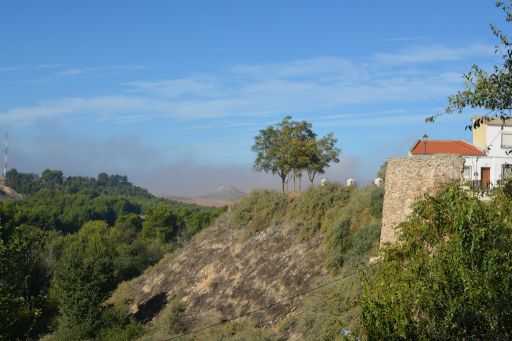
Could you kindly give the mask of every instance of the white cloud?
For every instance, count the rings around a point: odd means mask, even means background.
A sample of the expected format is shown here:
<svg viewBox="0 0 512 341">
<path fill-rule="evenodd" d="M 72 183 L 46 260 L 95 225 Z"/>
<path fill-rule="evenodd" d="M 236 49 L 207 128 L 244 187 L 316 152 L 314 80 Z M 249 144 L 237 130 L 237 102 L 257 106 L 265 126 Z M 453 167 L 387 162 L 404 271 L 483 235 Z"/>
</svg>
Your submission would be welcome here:
<svg viewBox="0 0 512 341">
<path fill-rule="evenodd" d="M 150 68 L 145 65 L 136 65 L 120 65 L 98 66 L 90 66 L 86 67 L 70 68 L 60 71 L 56 76 L 63 77 L 70 77 L 85 76 L 98 75 L 103 76 L 106 74 L 116 72 L 125 71 L 129 71 L 144 70 Z"/>
<path fill-rule="evenodd" d="M 409 48 L 393 53 L 382 53 L 357 61 L 334 57 L 322 57 L 277 63 L 232 66 L 216 74 L 195 75 L 177 79 L 147 80 L 124 83 L 119 93 L 103 96 L 57 98 L 29 106 L 13 108 L 0 113 L 0 122 L 16 122 L 29 123 L 35 120 L 60 117 L 118 122 L 131 122 L 160 117 L 187 119 L 254 117 L 283 113 L 308 112 L 319 114 L 333 112 L 346 112 L 348 108 L 371 104 L 375 106 L 398 102 L 429 101 L 433 98 L 444 97 L 458 89 L 462 83 L 461 74 L 448 66 L 441 67 L 426 63 L 441 63 L 471 59 L 492 53 L 488 46 L 475 44 L 459 48 L 435 45 Z M 144 65 L 115 65 L 107 67 L 94 67 L 62 70 L 62 75 L 76 76 L 113 70 L 117 71 L 144 68 Z"/>
<path fill-rule="evenodd" d="M 489 45 L 477 44 L 473 44 L 465 47 L 453 47 L 440 45 L 420 46 L 404 49 L 400 51 L 392 53 L 380 53 L 375 56 L 376 63 L 391 64 L 397 65 L 402 64 L 417 64 L 439 62 L 457 61 L 479 57 L 487 57 L 494 52 L 494 47 Z"/>
</svg>

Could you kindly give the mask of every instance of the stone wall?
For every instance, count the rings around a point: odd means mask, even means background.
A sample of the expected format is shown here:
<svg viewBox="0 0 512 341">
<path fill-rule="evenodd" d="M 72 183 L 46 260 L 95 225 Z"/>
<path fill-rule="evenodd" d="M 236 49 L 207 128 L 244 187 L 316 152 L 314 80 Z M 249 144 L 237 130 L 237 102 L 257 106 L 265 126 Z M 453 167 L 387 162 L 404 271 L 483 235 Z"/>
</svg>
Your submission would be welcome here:
<svg viewBox="0 0 512 341">
<path fill-rule="evenodd" d="M 397 234 L 396 227 L 399 223 L 403 222 L 412 211 L 411 206 L 415 201 L 426 193 L 433 193 L 440 188 L 442 184 L 455 179 L 462 179 L 464 160 L 460 155 L 440 154 L 441 155 L 412 156 L 400 158 L 391 158 L 388 162 L 386 173 L 381 236 L 380 241 L 381 247 L 385 242 L 393 243 L 397 241 Z"/>
</svg>

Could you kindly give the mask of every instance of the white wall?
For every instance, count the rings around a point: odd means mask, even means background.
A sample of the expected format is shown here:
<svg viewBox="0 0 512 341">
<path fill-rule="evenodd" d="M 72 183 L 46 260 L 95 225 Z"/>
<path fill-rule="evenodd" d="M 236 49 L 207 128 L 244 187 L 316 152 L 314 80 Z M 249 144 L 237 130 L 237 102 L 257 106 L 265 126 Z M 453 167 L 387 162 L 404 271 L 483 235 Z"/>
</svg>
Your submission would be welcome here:
<svg viewBox="0 0 512 341">
<path fill-rule="evenodd" d="M 487 154 L 489 156 L 504 157 L 511 158 L 505 153 L 512 148 L 507 148 L 501 149 L 501 133 L 508 133 L 512 134 L 512 126 L 506 126 L 502 127 L 498 125 L 489 125 L 487 128 L 487 132 L 486 136 L 488 149 Z"/>
<path fill-rule="evenodd" d="M 483 156 L 479 157 L 475 156 L 465 156 L 465 166 L 471 166 L 471 176 L 465 180 L 481 180 L 481 167 L 490 167 L 490 179 L 492 186 L 497 186 L 498 181 L 502 179 L 502 166 L 505 164 L 512 164 L 512 156 L 498 157 Z"/>
</svg>

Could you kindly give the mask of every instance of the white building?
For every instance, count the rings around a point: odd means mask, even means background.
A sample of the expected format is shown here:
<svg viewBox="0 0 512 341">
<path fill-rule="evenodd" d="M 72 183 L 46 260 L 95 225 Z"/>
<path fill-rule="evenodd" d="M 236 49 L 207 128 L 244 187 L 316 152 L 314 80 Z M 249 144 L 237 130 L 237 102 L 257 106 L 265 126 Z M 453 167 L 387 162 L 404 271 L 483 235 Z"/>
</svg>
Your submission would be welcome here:
<svg viewBox="0 0 512 341">
<path fill-rule="evenodd" d="M 465 158 L 464 174 L 464 178 L 472 183 L 474 188 L 488 189 L 497 186 L 501 180 L 512 176 L 512 122 L 503 123 L 501 119 L 497 118 L 489 118 L 477 128 L 473 130 L 473 144 L 460 140 L 431 140 L 425 137 L 417 142 L 410 151 L 410 155 L 453 154 L 461 155 Z M 479 118 L 474 116 L 473 122 Z"/>
</svg>

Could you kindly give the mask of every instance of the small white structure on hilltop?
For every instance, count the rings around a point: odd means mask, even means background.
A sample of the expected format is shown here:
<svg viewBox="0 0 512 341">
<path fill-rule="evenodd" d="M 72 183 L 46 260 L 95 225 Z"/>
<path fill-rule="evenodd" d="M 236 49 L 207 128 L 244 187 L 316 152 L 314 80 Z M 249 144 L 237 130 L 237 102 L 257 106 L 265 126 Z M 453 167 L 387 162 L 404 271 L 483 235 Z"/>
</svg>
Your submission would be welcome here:
<svg viewBox="0 0 512 341">
<path fill-rule="evenodd" d="M 478 128 L 473 128 L 473 144 L 462 140 L 431 140 L 425 135 L 422 140 L 418 140 L 408 154 L 413 155 L 454 154 L 461 155 L 465 161 L 463 178 L 470 182 L 473 189 L 489 189 L 498 186 L 500 181 L 512 177 L 512 154 L 507 154 L 512 148 L 512 121 L 503 122 L 500 118 L 490 117 L 485 119 Z M 472 119 L 473 123 L 483 117 L 475 116 Z"/>
<path fill-rule="evenodd" d="M 374 181 L 375 186 L 379 187 L 383 187 L 384 183 L 384 180 L 381 178 L 376 178 Z"/>
<path fill-rule="evenodd" d="M 357 186 L 356 181 L 353 179 L 347 179 L 346 184 L 348 186 L 358 187 Z"/>
<path fill-rule="evenodd" d="M 322 179 L 320 184 L 322 185 L 320 186 L 326 186 L 326 185 L 328 181 L 326 178 L 324 178 Z"/>
</svg>

